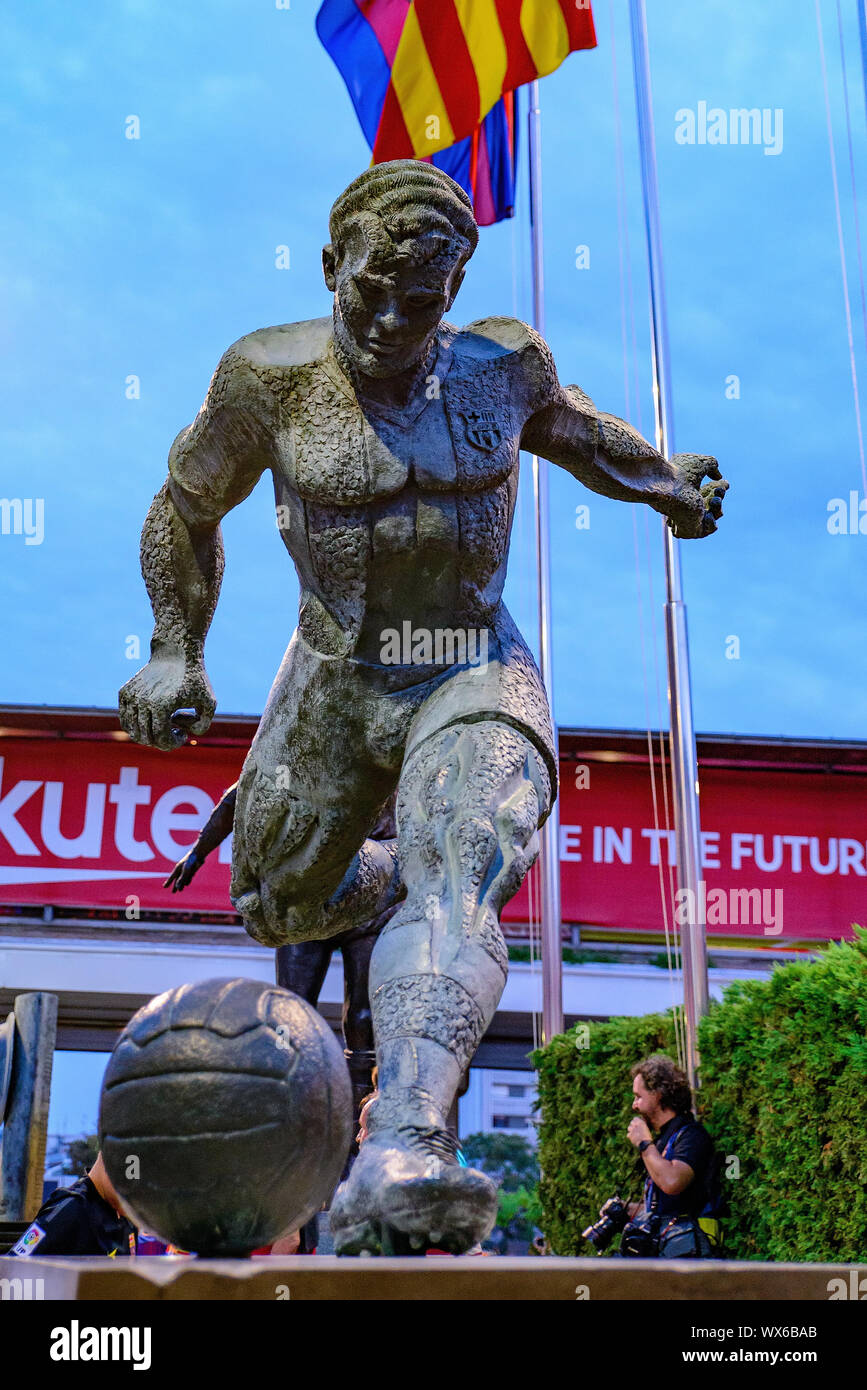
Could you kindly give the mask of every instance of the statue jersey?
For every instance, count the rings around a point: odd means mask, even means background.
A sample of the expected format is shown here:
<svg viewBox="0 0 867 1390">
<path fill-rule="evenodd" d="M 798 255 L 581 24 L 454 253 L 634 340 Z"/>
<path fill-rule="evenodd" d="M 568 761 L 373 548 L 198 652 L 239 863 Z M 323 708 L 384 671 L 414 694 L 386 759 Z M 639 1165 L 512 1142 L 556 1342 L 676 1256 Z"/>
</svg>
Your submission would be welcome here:
<svg viewBox="0 0 867 1390">
<path fill-rule="evenodd" d="M 512 319 L 491 319 L 462 330 L 441 324 L 435 354 L 426 378 L 405 410 L 390 412 L 361 400 L 335 357 L 331 318 L 258 331 L 239 341 L 223 357 L 197 421 L 175 441 L 170 458 L 170 491 L 175 504 L 190 524 L 203 525 L 247 494 L 266 467 L 273 473 L 277 525 L 296 566 L 301 587 L 300 632 L 323 655 L 379 660 L 380 632 L 406 622 L 411 630 L 451 625 L 474 629 L 493 621 L 501 601 L 516 494 L 522 431 L 530 418 L 561 392 L 548 349 L 532 329 Z"/>
<path fill-rule="evenodd" d="M 529 419 L 562 394 L 549 350 L 532 329 L 513 319 L 489 319 L 460 330 L 442 323 L 429 375 L 405 410 L 387 411 L 361 401 L 335 355 L 330 318 L 258 331 L 242 339 L 224 354 L 198 417 L 175 441 L 169 459 L 169 490 L 176 507 L 191 527 L 212 524 L 249 493 L 266 467 L 274 477 L 277 525 L 298 572 L 301 589 L 298 636 L 305 651 L 291 649 L 284 668 L 301 704 L 326 679 L 319 658 L 345 658 L 331 680 L 359 682 L 359 703 L 407 691 L 403 735 L 414 721 L 414 743 L 443 725 L 467 717 L 503 718 L 528 734 L 542 753 L 555 785 L 557 765 L 549 710 L 538 669 L 501 600 L 517 486 L 522 433 Z M 593 417 L 595 407 L 575 388 L 568 388 L 573 402 Z"/>
</svg>

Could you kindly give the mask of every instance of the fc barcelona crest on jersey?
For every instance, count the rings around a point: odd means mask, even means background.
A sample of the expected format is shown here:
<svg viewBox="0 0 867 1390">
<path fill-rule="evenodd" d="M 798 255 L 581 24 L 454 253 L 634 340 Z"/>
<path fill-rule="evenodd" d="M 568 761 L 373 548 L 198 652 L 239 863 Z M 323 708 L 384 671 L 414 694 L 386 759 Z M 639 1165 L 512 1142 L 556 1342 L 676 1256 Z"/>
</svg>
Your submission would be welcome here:
<svg viewBox="0 0 867 1390">
<path fill-rule="evenodd" d="M 472 360 L 461 364 L 463 370 L 449 372 L 442 391 L 457 468 L 457 486 L 471 490 L 494 488 L 508 477 L 517 462 L 519 441 L 510 394 L 510 379 L 500 362 L 482 363 Z"/>
<path fill-rule="evenodd" d="M 465 424 L 465 435 L 468 442 L 477 448 L 490 452 L 498 448 L 503 439 L 497 412 L 493 410 L 465 409 L 460 412 Z"/>
</svg>

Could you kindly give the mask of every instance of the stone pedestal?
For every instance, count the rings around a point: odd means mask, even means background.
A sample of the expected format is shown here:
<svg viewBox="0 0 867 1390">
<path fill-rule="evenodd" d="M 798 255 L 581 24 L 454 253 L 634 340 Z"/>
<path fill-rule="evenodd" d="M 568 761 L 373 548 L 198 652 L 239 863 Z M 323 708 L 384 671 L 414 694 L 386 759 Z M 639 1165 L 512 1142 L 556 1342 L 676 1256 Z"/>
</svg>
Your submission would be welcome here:
<svg viewBox="0 0 867 1390">
<path fill-rule="evenodd" d="M 0 1286 L 3 1298 L 88 1301 L 238 1300 L 467 1301 L 634 1301 L 829 1301 L 831 1279 L 843 1279 L 846 1288 L 867 1276 L 867 1266 L 711 1261 L 678 1261 L 512 1257 L 338 1258 L 331 1256 L 294 1256 L 228 1260 L 202 1260 L 180 1257 L 145 1257 L 130 1259 L 59 1257 L 41 1259 L 0 1257 Z M 8 1281 L 25 1280 L 20 1289 Z"/>
</svg>

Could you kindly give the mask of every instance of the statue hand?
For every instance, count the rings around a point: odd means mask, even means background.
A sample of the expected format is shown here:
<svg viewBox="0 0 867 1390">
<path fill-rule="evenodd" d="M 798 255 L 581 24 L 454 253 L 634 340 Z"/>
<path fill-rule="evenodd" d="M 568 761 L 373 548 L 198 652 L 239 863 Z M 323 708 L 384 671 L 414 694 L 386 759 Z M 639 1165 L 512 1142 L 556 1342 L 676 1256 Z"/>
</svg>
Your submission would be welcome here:
<svg viewBox="0 0 867 1390">
<path fill-rule="evenodd" d="M 173 893 L 181 891 L 191 882 L 202 863 L 192 848 L 187 855 L 176 864 L 163 884 L 164 888 L 171 887 Z"/>
<path fill-rule="evenodd" d="M 722 515 L 722 500 L 730 485 L 721 475 L 717 460 L 711 456 L 704 456 L 692 454 L 676 454 L 670 461 L 680 474 L 684 484 L 684 496 L 680 499 L 677 514 L 668 518 L 668 524 L 678 539 L 702 538 L 716 531 L 718 521 Z M 703 482 L 705 476 L 712 481 Z"/>
<path fill-rule="evenodd" d="M 187 663 L 183 657 L 161 653 L 151 657 L 147 665 L 124 685 L 119 694 L 119 717 L 121 726 L 134 741 L 168 751 L 185 743 L 189 734 L 203 734 L 208 730 L 216 708 L 216 700 L 203 664 Z M 176 712 L 188 709 L 195 710 L 195 718 Z"/>
</svg>

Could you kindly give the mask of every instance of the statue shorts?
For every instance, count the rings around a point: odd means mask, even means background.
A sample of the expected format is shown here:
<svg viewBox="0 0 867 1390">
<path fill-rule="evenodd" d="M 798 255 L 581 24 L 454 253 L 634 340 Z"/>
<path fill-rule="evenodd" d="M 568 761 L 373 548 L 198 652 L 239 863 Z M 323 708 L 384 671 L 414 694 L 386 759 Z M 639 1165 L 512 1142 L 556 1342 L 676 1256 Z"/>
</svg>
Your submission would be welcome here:
<svg viewBox="0 0 867 1390">
<path fill-rule="evenodd" d="M 269 946 L 332 936 L 385 910 L 404 890 L 393 843 L 366 839 L 381 809 L 398 785 L 398 830 L 409 798 L 418 790 L 410 771 L 426 762 L 417 756 L 428 741 L 464 724 L 495 723 L 518 731 L 531 746 L 539 797 L 537 828 L 547 816 L 557 779 L 553 732 L 546 698 L 535 662 L 504 606 L 477 649 L 478 664 L 379 665 L 319 654 L 297 631 L 289 646 L 240 777 L 234 823 L 232 900 L 253 936 Z"/>
</svg>

